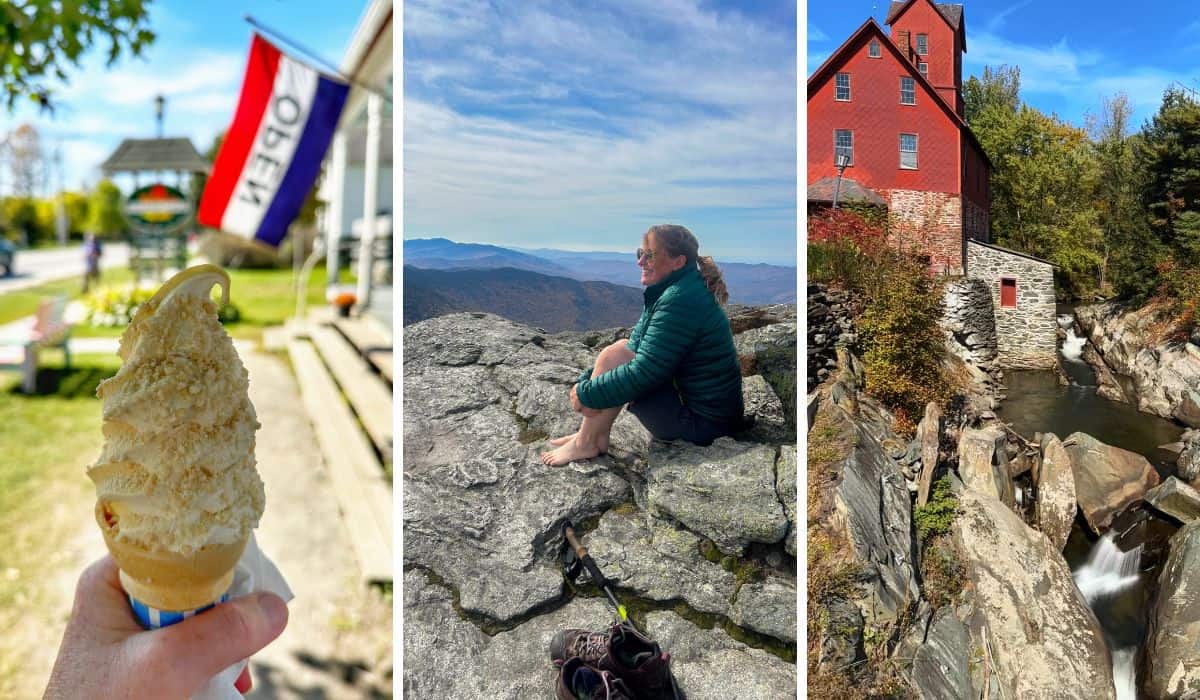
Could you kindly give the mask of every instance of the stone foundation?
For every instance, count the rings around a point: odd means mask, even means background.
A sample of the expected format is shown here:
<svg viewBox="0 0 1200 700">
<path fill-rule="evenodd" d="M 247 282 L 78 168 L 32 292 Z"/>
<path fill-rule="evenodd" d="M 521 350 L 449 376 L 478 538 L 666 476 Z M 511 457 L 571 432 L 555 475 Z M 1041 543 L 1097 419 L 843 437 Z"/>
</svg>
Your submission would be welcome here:
<svg viewBox="0 0 1200 700">
<path fill-rule="evenodd" d="M 967 238 L 984 242 L 990 242 L 989 221 L 988 210 L 969 199 L 963 199 L 963 228 L 964 234 Z"/>
<path fill-rule="evenodd" d="M 1045 369 L 1057 366 L 1057 343 L 1053 267 L 1050 263 L 974 241 L 967 241 L 967 272 L 970 277 L 983 281 L 990 289 L 995 316 L 998 357 L 1001 367 L 1019 369 Z M 1016 280 L 1016 307 L 1004 307 L 1001 303 L 1001 278 L 1012 278 Z"/>
<path fill-rule="evenodd" d="M 962 275 L 962 250 L 963 212 L 961 196 L 952 193 L 934 192 L 894 189 L 881 191 L 888 203 L 893 242 L 906 248 L 917 247 L 930 256 L 930 268 L 939 273 Z"/>
<path fill-rule="evenodd" d="M 995 311 L 993 307 L 993 300 L 987 284 L 980 279 L 962 278 L 947 284 L 944 292 L 942 327 L 954 342 L 950 346 L 954 353 L 965 361 L 978 366 L 986 366 L 998 357 Z"/>
</svg>

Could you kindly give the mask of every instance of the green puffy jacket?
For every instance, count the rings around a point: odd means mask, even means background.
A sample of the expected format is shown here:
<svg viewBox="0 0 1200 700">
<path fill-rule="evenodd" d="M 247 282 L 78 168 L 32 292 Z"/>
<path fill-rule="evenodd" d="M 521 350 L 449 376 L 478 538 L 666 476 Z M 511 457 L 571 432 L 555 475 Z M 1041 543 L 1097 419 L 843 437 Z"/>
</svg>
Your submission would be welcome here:
<svg viewBox="0 0 1200 700">
<path fill-rule="evenodd" d="M 684 404 L 696 414 L 717 422 L 733 422 L 743 418 L 743 406 L 740 369 L 728 317 L 706 286 L 696 266 L 686 266 L 644 290 L 644 309 L 628 340 L 628 348 L 636 354 L 634 359 L 593 379 L 590 368 L 582 374 L 576 388 L 578 401 L 591 408 L 600 409 L 623 405 L 672 380 Z"/>
</svg>

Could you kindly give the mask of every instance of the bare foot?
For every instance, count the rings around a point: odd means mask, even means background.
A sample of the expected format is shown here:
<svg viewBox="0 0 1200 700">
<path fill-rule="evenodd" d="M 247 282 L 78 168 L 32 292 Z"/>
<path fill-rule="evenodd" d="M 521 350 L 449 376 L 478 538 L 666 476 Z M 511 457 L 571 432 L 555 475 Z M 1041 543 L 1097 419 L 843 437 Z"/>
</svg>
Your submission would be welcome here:
<svg viewBox="0 0 1200 700">
<path fill-rule="evenodd" d="M 550 444 L 556 447 L 559 447 L 566 444 L 577 436 L 578 432 L 549 440 Z M 606 454 L 609 446 L 608 438 L 605 438 L 599 441 L 599 454 Z"/>
<path fill-rule="evenodd" d="M 580 445 L 577 439 L 572 440 L 551 452 L 542 453 L 540 458 L 543 464 L 554 466 L 561 466 L 571 462 L 589 459 L 598 456 L 601 452 L 600 447 Z"/>
</svg>

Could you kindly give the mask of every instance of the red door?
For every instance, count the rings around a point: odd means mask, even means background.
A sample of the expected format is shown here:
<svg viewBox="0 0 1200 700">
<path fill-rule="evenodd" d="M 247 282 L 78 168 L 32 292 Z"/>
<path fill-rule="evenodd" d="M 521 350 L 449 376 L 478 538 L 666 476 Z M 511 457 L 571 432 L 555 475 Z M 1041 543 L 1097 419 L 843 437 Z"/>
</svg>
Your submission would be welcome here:
<svg viewBox="0 0 1200 700">
<path fill-rule="evenodd" d="M 1017 303 L 1017 287 L 1016 280 L 1012 278 L 1001 278 L 1001 307 L 1016 307 Z"/>
</svg>

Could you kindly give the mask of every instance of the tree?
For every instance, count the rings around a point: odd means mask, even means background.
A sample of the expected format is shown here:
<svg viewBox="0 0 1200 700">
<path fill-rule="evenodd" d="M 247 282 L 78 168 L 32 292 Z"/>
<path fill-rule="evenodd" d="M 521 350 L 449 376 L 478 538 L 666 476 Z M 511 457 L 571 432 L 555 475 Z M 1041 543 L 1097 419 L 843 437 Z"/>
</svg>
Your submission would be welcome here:
<svg viewBox="0 0 1200 700">
<path fill-rule="evenodd" d="M 1138 248 L 1144 248 L 1148 234 L 1145 214 L 1140 202 L 1143 174 L 1135 158 L 1134 145 L 1136 138 L 1130 135 L 1130 121 L 1132 108 L 1126 95 L 1119 93 L 1111 97 L 1102 99 L 1100 115 L 1088 119 L 1098 170 L 1098 184 L 1095 201 L 1102 238 L 1102 254 L 1099 283 L 1101 290 L 1107 293 L 1114 288 L 1127 288 L 1125 277 L 1138 265 L 1131 265 L 1132 256 Z"/>
<path fill-rule="evenodd" d="M 13 192 L 18 196 L 31 197 L 41 183 L 44 172 L 44 156 L 38 131 L 32 124 L 24 123 L 8 133 L 4 143 L 11 175 Z"/>
<path fill-rule="evenodd" d="M 122 212 L 122 194 L 115 184 L 111 180 L 105 179 L 99 182 L 91 194 L 88 205 L 88 218 L 86 226 L 87 230 L 100 236 L 113 237 L 128 231 L 128 224 Z"/>
<path fill-rule="evenodd" d="M 1146 174 L 1142 190 L 1143 202 L 1149 211 L 1149 225 L 1156 238 L 1175 253 L 1185 256 L 1185 262 L 1193 266 L 1200 265 L 1200 256 L 1189 252 L 1196 248 L 1196 229 L 1191 218 L 1181 221 L 1181 215 L 1187 212 L 1200 212 L 1200 105 L 1180 91 L 1167 90 L 1159 111 L 1145 127 L 1137 149 L 1137 157 Z"/>
<path fill-rule="evenodd" d="M 1088 294 L 1097 286 L 1104 259 L 1094 200 L 1099 174 L 1087 132 L 1019 101 L 1019 69 L 1002 67 L 993 71 L 985 67 L 982 79 L 972 78 L 964 91 L 970 126 L 992 162 L 990 222 L 998 244 L 1049 260 L 1059 266 L 1056 283 L 1062 296 L 1079 297 Z"/>
<path fill-rule="evenodd" d="M 970 124 L 984 111 L 991 108 L 1001 109 L 1011 114 L 1016 112 L 1021 104 L 1019 98 L 1020 76 L 1019 68 L 1002 65 L 994 70 L 988 66 L 984 67 L 982 79 L 971 76 L 963 87 L 964 111 L 964 119 Z"/>
<path fill-rule="evenodd" d="M 27 96 L 41 104 L 44 110 L 54 110 L 49 80 L 67 81 L 67 67 L 77 66 L 83 53 L 95 40 L 108 39 L 107 65 L 112 66 L 124 52 L 138 57 L 156 36 L 148 29 L 147 0 L 90 0 L 86 2 L 55 0 L 8 0 L 0 4 L 0 79 L 7 107 L 11 111 L 18 97 Z"/>
</svg>

